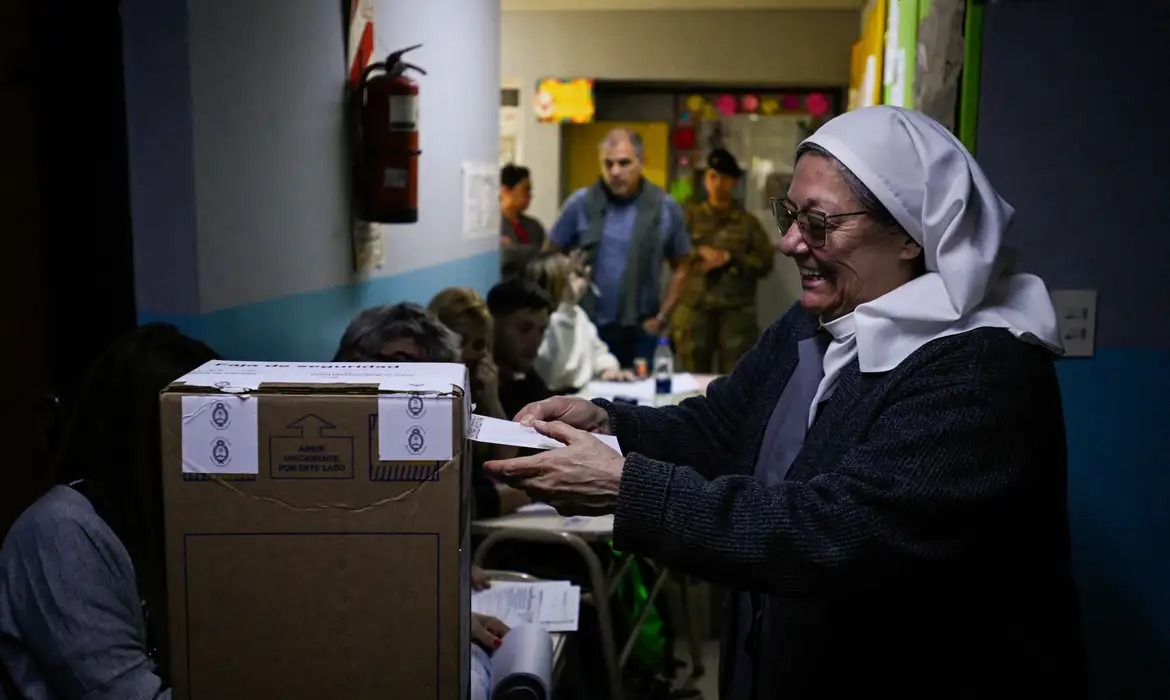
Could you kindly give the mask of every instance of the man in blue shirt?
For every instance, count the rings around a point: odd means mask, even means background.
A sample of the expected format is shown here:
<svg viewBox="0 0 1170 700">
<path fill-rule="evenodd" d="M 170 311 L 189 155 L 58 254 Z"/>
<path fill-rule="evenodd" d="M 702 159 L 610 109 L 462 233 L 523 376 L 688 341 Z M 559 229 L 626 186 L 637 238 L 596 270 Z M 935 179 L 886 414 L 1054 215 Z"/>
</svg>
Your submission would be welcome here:
<svg viewBox="0 0 1170 700">
<path fill-rule="evenodd" d="M 681 207 L 661 189 L 643 178 L 643 141 L 639 133 L 626 129 L 614 129 L 600 144 L 601 177 L 594 185 L 578 190 L 567 199 L 561 214 L 549 232 L 549 247 L 564 250 L 581 250 L 592 271 L 593 284 L 581 303 L 598 328 L 601 338 L 624 367 L 631 366 L 635 357 L 650 357 L 680 293 L 687 272 L 691 249 Z M 665 260 L 674 271 L 665 298 L 661 298 L 660 273 Z"/>
</svg>

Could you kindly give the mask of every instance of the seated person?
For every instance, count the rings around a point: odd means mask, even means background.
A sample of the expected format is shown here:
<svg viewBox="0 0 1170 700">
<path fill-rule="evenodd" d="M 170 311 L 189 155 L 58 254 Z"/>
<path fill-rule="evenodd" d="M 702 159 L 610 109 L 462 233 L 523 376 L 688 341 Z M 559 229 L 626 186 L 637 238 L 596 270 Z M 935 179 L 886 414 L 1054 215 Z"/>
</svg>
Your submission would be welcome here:
<svg viewBox="0 0 1170 700">
<path fill-rule="evenodd" d="M 333 362 L 423 362 L 460 363 L 459 337 L 420 306 L 409 302 L 368 308 L 359 313 L 346 328 L 333 358 Z"/>
<path fill-rule="evenodd" d="M 471 391 L 475 414 L 510 420 L 500 401 L 498 368 L 492 357 L 491 347 L 493 320 L 486 304 L 478 292 L 471 288 L 453 287 L 442 290 L 434 296 L 428 305 L 428 310 L 448 328 L 454 331 L 460 338 L 461 361 L 467 366 L 471 381 Z M 486 492 L 475 514 L 477 518 L 490 518 L 508 514 L 531 501 L 524 493 L 498 483 L 494 489 L 496 500 L 487 500 Z M 472 447 L 474 467 L 479 471 L 485 461 L 517 455 L 516 449 L 508 446 L 474 443 Z"/>
<path fill-rule="evenodd" d="M 491 347 L 493 320 L 486 303 L 473 288 L 452 287 L 443 290 L 434 296 L 428 305 L 428 310 L 445 326 L 456 333 L 460 339 L 460 360 L 467 366 L 471 379 L 472 402 L 477 406 L 476 413 L 497 418 L 512 418 L 506 415 L 499 400 L 499 371 L 492 358 Z"/>
<path fill-rule="evenodd" d="M 579 303 L 589 284 L 588 270 L 579 256 L 553 252 L 541 254 L 528 264 L 526 272 L 528 279 L 541 286 L 557 305 L 549 317 L 549 325 L 539 349 L 534 367 L 535 371 L 555 393 L 573 393 L 584 387 L 590 380 L 623 381 L 633 380 L 633 372 L 622 370 L 617 359 L 599 336 L 597 328 Z"/>
<path fill-rule="evenodd" d="M 457 363 L 468 356 L 468 348 L 479 344 L 462 342 L 459 336 L 426 309 L 410 302 L 367 308 L 356 316 L 344 332 L 333 360 L 337 362 L 428 362 Z M 489 518 L 512 512 L 530 500 L 522 492 L 490 480 L 482 471 L 483 462 L 506 455 L 514 457 L 515 452 L 490 451 L 493 446 L 474 443 L 473 448 L 472 472 L 473 490 L 473 518 Z M 476 383 L 472 381 L 472 401 L 476 399 Z M 494 364 L 491 364 L 490 376 L 495 377 Z M 486 388 L 493 391 L 491 383 Z"/>
<path fill-rule="evenodd" d="M 172 326 L 155 324 L 138 327 L 107 350 L 93 365 L 68 423 L 55 467 L 54 486 L 19 517 L 0 546 L 0 677 L 7 682 L 9 694 L 19 698 L 169 698 L 161 466 L 158 393 L 172 381 L 217 356 L 208 346 L 185 336 Z"/>
<path fill-rule="evenodd" d="M 487 303 L 495 323 L 494 342 L 494 358 L 501 371 L 499 395 L 505 414 L 510 420 L 527 404 L 553 396 L 552 392 L 533 368 L 548 325 L 551 302 L 547 293 L 539 286 L 525 278 L 513 278 L 496 285 L 489 293 Z"/>
</svg>

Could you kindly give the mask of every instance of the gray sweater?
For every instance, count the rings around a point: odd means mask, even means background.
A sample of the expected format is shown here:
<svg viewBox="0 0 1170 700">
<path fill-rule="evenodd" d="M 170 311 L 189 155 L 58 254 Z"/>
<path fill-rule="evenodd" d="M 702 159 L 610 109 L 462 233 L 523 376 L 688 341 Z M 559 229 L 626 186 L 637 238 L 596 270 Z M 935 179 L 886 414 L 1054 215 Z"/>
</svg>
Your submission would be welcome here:
<svg viewBox="0 0 1170 700">
<path fill-rule="evenodd" d="M 169 697 L 146 652 L 144 624 L 133 565 L 124 545 L 83 495 L 66 486 L 55 486 L 18 518 L 0 548 L 0 664 L 26 700 L 138 700 Z"/>
</svg>

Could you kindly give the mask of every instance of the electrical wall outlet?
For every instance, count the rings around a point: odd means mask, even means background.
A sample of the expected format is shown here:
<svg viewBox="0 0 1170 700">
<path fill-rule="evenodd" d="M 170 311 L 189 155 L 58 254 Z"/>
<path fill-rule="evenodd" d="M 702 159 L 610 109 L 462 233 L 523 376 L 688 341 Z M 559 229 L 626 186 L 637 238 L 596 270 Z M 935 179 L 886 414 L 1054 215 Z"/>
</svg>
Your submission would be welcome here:
<svg viewBox="0 0 1170 700">
<path fill-rule="evenodd" d="M 1065 350 L 1065 357 L 1093 357 L 1095 346 L 1095 332 L 1097 297 L 1097 290 L 1057 290 L 1050 293 L 1055 308 L 1060 336 Z"/>
</svg>

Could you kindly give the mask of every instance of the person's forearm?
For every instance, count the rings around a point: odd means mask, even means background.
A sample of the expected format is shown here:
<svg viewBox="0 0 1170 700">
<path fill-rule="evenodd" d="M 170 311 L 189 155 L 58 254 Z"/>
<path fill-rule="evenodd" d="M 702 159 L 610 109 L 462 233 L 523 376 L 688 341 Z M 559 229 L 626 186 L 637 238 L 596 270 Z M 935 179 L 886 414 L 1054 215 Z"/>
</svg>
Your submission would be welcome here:
<svg viewBox="0 0 1170 700">
<path fill-rule="evenodd" d="M 710 402 L 704 397 L 686 400 L 678 406 L 660 408 L 614 404 L 603 399 L 594 402 L 606 410 L 610 417 L 610 429 L 618 439 L 623 451 L 628 455 L 635 452 L 657 460 L 690 464 L 704 475 L 714 478 L 730 463 L 729 445 L 722 442 L 719 435 L 709 429 L 723 424 Z"/>
<path fill-rule="evenodd" d="M 675 265 L 668 289 L 659 311 L 659 316 L 664 319 L 668 318 L 675 306 L 684 284 L 689 273 L 689 267 L 686 263 Z"/>
<path fill-rule="evenodd" d="M 764 255 L 756 251 L 732 256 L 732 266 L 739 274 L 750 277 L 759 278 L 767 276 L 774 267 L 774 251 L 769 247 Z"/>
</svg>

